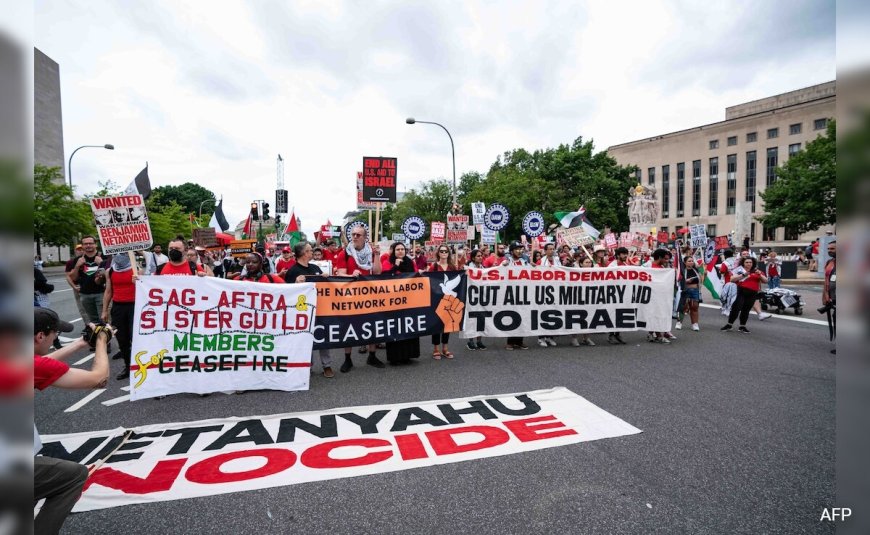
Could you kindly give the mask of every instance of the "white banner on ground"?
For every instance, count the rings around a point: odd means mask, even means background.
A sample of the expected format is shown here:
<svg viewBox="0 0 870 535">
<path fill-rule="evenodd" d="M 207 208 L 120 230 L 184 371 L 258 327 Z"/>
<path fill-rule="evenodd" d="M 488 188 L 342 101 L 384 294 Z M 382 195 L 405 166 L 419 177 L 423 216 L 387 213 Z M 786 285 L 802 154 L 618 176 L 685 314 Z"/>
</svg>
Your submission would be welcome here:
<svg viewBox="0 0 870 535">
<path fill-rule="evenodd" d="M 44 455 L 90 464 L 109 455 L 105 463 L 90 476 L 74 511 L 79 512 L 140 503 L 148 503 L 239 492 L 316 481 L 368 475 L 499 456 L 639 433 L 638 429 L 565 388 L 558 388 L 506 395 L 488 395 L 435 401 L 342 408 L 322 411 L 139 426 L 125 440 L 125 429 L 42 437 Z"/>
<path fill-rule="evenodd" d="M 157 276 L 140 279 L 136 285 L 130 392 L 132 401 L 157 396 L 184 392 L 201 394 L 220 391 L 265 389 L 290 391 L 308 389 L 317 293 L 313 283 L 295 284 L 274 284 L 234 281 L 208 277 Z"/>
<path fill-rule="evenodd" d="M 568 334 L 641 330 L 658 332 L 670 331 L 675 272 L 671 269 L 656 269 L 636 267 L 619 267 L 590 269 L 525 267 L 513 266 L 469 271 L 464 337 L 484 336 L 497 337 L 522 336 L 550 336 Z"/>
</svg>

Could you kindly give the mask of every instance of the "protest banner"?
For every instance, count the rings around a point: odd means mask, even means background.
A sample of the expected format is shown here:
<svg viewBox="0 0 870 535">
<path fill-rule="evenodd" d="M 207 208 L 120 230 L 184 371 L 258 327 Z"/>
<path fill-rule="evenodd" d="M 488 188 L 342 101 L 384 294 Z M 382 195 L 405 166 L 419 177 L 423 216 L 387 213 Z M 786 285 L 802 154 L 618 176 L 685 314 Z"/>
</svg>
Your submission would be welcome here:
<svg viewBox="0 0 870 535">
<path fill-rule="evenodd" d="M 716 236 L 714 240 L 715 242 L 715 248 L 718 250 L 722 250 L 729 249 L 730 247 L 729 237 L 727 236 Z"/>
<path fill-rule="evenodd" d="M 667 232 L 665 231 L 658 231 L 656 239 L 659 244 L 664 244 L 668 242 L 669 241 L 669 237 Z"/>
<path fill-rule="evenodd" d="M 587 231 L 582 227 L 577 227 L 557 229 L 557 233 L 562 243 L 566 244 L 572 247 L 578 247 L 590 245 L 594 243 L 595 239 L 587 233 Z"/>
<path fill-rule="evenodd" d="M 363 157 L 363 201 L 379 203 L 384 202 L 396 203 L 397 189 L 397 159 L 393 157 Z"/>
<path fill-rule="evenodd" d="M 133 504 L 154 503 L 390 472 L 495 457 L 640 433 L 642 431 L 562 386 L 550 389 L 497 395 L 482 395 L 429 401 L 349 407 L 317 411 L 158 424 L 42 437 L 42 454 L 88 465 L 104 461 L 90 476 L 72 512 L 82 512 Z"/>
<path fill-rule="evenodd" d="M 674 271 L 670 269 L 656 269 L 632 267 L 618 267 L 583 270 L 563 268 L 541 268 L 512 266 L 482 270 L 468 269 L 468 293 L 464 337 L 552 336 L 566 334 L 643 330 L 650 331 L 668 331 L 671 327 L 671 306 L 673 302 Z"/>
<path fill-rule="evenodd" d="M 317 295 L 313 284 L 272 284 L 225 280 L 211 277 L 168 277 L 144 277 L 136 284 L 130 389 L 131 401 L 184 392 L 201 394 L 229 390 L 307 390 Z"/>
<path fill-rule="evenodd" d="M 192 236 L 195 246 L 207 247 L 213 247 L 218 245 L 215 228 L 197 228 L 193 229 L 193 234 Z"/>
<path fill-rule="evenodd" d="M 707 242 L 706 227 L 704 224 L 694 224 L 690 226 L 690 243 L 691 247 L 695 248 L 700 247 L 705 247 Z"/>
<path fill-rule="evenodd" d="M 466 242 L 468 234 L 468 230 L 469 217 L 466 215 L 447 215 L 447 229 L 446 242 L 452 244 L 462 244 Z"/>
<path fill-rule="evenodd" d="M 446 227 L 444 222 L 433 221 L 431 224 L 431 228 L 430 235 L 432 241 L 439 242 L 443 242 L 445 238 L 446 231 Z"/>
<path fill-rule="evenodd" d="M 363 172 L 357 172 L 357 210 L 373 210 L 377 208 L 377 203 L 373 202 L 367 202 L 363 200 Z"/>
<path fill-rule="evenodd" d="M 108 197 L 99 197 L 89 199 L 103 253 L 109 255 L 132 251 L 149 249 L 154 244 L 144 202 L 142 196 L 137 194 Z"/>
<path fill-rule="evenodd" d="M 314 341 L 316 349 L 343 347 L 413 338 L 440 332 L 456 332 L 462 329 L 467 280 L 463 271 L 413 274 L 362 276 L 350 281 L 345 278 L 317 282 L 317 318 L 314 328 Z"/>
<path fill-rule="evenodd" d="M 256 251 L 256 240 L 235 240 L 230 242 L 230 249 L 232 257 L 237 258 L 244 258 L 248 254 Z"/>
<path fill-rule="evenodd" d="M 473 225 L 483 225 L 485 219 L 486 207 L 485 203 L 481 202 L 472 203 L 472 219 Z"/>
<path fill-rule="evenodd" d="M 496 244 L 497 231 L 493 230 L 483 227 L 481 230 L 481 240 L 483 244 L 487 244 L 492 245 Z"/>
</svg>

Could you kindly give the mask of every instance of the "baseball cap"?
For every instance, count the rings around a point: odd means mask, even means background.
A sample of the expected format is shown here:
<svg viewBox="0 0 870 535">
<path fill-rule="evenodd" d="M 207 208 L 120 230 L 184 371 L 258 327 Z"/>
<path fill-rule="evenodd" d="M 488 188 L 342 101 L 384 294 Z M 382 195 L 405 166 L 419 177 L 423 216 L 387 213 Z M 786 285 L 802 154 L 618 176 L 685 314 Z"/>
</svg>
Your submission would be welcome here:
<svg viewBox="0 0 870 535">
<path fill-rule="evenodd" d="M 512 250 L 520 248 L 520 249 L 524 248 L 523 244 L 521 242 L 517 241 L 513 241 L 510 245 L 510 250 Z"/>
<path fill-rule="evenodd" d="M 607 249 L 602 245 L 598 244 L 594 246 L 593 251 L 594 252 L 604 251 Z"/>
<path fill-rule="evenodd" d="M 34 334 L 51 331 L 64 332 L 71 332 L 74 328 L 71 323 L 61 320 L 56 312 L 48 308 L 34 307 Z"/>
<path fill-rule="evenodd" d="M 282 249 L 282 252 L 287 252 L 287 253 L 291 252 L 291 251 L 290 247 L 286 246 Z"/>
</svg>

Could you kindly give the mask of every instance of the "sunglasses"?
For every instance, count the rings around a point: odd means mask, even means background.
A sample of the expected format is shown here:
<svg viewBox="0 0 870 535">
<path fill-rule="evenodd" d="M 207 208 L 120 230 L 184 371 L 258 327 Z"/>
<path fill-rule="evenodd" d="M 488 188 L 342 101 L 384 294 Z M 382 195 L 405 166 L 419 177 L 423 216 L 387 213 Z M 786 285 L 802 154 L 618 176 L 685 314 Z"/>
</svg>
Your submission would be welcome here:
<svg viewBox="0 0 870 535">
<path fill-rule="evenodd" d="M 449 253 L 449 251 L 447 250 L 439 250 L 439 253 Z"/>
</svg>

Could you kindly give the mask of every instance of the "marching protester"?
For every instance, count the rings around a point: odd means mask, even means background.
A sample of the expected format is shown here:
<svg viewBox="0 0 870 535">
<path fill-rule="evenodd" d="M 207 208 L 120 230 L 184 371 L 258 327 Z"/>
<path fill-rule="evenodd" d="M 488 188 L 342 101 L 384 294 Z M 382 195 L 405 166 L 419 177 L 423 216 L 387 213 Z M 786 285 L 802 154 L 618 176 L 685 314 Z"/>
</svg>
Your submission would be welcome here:
<svg viewBox="0 0 870 535">
<path fill-rule="evenodd" d="M 494 253 L 484 259 L 484 263 L 483 264 L 485 268 L 490 268 L 495 266 L 504 265 L 505 260 L 505 249 L 506 249 L 504 244 L 496 244 L 495 251 Z"/>
<path fill-rule="evenodd" d="M 571 336 L 571 346 L 578 347 L 581 345 L 592 346 L 596 345 L 589 335 L 590 334 L 585 334 L 579 335 L 575 334 Z M 593 269 L 595 266 L 591 258 L 585 256 L 580 263 L 579 268 L 588 269 Z M 613 334 L 609 335 L 613 337 Z"/>
<path fill-rule="evenodd" d="M 35 267 L 34 270 L 34 306 L 38 307 L 49 308 L 50 306 L 50 301 L 49 294 L 54 291 L 54 285 L 49 283 L 42 270 Z M 56 337 L 53 343 L 54 349 L 60 349 L 62 345 L 58 337 Z"/>
<path fill-rule="evenodd" d="M 334 267 L 338 276 L 345 276 L 356 277 L 381 273 L 381 263 L 376 261 L 379 257 L 380 253 L 378 245 L 367 241 L 366 230 L 362 225 L 356 225 L 351 228 L 351 242 L 335 256 Z M 369 344 L 367 348 L 368 355 L 366 364 L 378 368 L 385 368 L 385 364 L 377 358 L 375 344 Z M 353 347 L 345 347 L 345 360 L 340 369 L 343 373 L 349 372 L 353 366 L 351 354 Z"/>
<path fill-rule="evenodd" d="M 193 261 L 188 260 L 185 256 L 185 245 L 183 239 L 177 237 L 168 243 L 168 262 L 158 266 L 155 275 L 190 276 L 206 276 L 206 272 L 202 266 Z"/>
<path fill-rule="evenodd" d="M 153 247 L 151 252 L 144 251 L 144 256 L 146 260 L 145 275 L 153 275 L 159 266 L 166 263 L 168 259 L 166 255 L 162 254 L 162 247 L 159 243 L 153 246 Z"/>
<path fill-rule="evenodd" d="M 825 265 L 825 279 L 822 296 L 822 306 L 819 311 L 827 314 L 831 342 L 835 339 L 836 333 L 836 241 L 830 241 L 827 247 L 827 251 L 830 258 Z M 836 347 L 829 352 L 836 355 Z"/>
<path fill-rule="evenodd" d="M 265 271 L 265 266 L 268 262 L 263 260 L 263 257 L 258 253 L 249 253 L 246 257 L 245 272 L 238 280 L 251 282 L 274 283 L 284 283 L 285 279 Z"/>
<path fill-rule="evenodd" d="M 470 260 L 466 265 L 466 269 L 483 269 L 483 264 L 484 254 L 482 250 L 477 249 L 473 249 L 470 254 Z M 477 336 L 479 337 L 471 338 L 468 340 L 466 345 L 467 349 L 472 351 L 477 350 L 486 350 L 487 348 L 482 341 L 482 336 Z"/>
<path fill-rule="evenodd" d="M 510 244 L 510 257 L 503 260 L 501 265 L 506 266 L 529 266 L 528 262 L 523 255 L 525 249 L 520 241 L 515 241 Z M 515 337 L 507 337 L 506 344 L 506 350 L 513 350 L 518 349 L 525 350 L 529 349 L 524 343 L 523 337 Z M 502 256 L 504 253 L 503 246 L 499 245 L 502 249 Z"/>
<path fill-rule="evenodd" d="M 109 369 L 108 358 L 108 344 L 112 337 L 112 327 L 88 324 L 85 335 L 61 349 L 49 353 L 49 349 L 60 332 L 72 332 L 73 325 L 60 319 L 55 311 L 45 308 L 34 308 L 34 351 L 33 380 L 34 388 L 41 391 L 51 386 L 67 389 L 89 389 L 102 387 L 107 383 Z M 34 479 L 33 494 L 34 504 L 40 500 L 46 499 L 33 521 L 34 533 L 58 533 L 70 512 L 79 498 L 88 476 L 88 468 L 76 462 L 37 455 L 43 446 L 34 425 L 34 460 L 33 469 Z M 90 370 L 72 368 L 64 361 L 87 347 L 94 351 L 94 358 Z"/>
<path fill-rule="evenodd" d="M 418 337 L 394 341 L 386 343 L 386 357 L 388 362 L 392 365 L 399 365 L 409 363 L 411 358 L 420 358 L 420 341 Z M 416 273 L 416 267 L 414 263 L 406 254 L 407 250 L 403 242 L 395 242 L 391 245 L 389 257 L 382 262 L 382 274 L 396 275 L 402 273 Z"/>
<path fill-rule="evenodd" d="M 663 268 L 668 268 L 670 263 L 671 253 L 666 249 L 656 249 L 652 255 L 652 260 L 649 267 L 662 269 Z M 656 343 L 669 344 L 673 336 L 668 332 L 650 332 L 648 335 L 648 341 Z"/>
<path fill-rule="evenodd" d="M 543 253 L 539 250 L 533 250 L 531 258 L 530 263 L 537 266 L 540 265 L 541 260 L 543 256 Z"/>
<path fill-rule="evenodd" d="M 87 322 L 95 323 L 100 321 L 104 289 L 104 280 L 103 259 L 97 251 L 96 241 L 93 236 L 87 235 L 82 238 L 83 255 L 78 259 L 69 275 L 72 282 L 77 285 L 79 290 L 82 306 L 87 316 Z"/>
<path fill-rule="evenodd" d="M 281 256 L 276 263 L 276 274 L 281 277 L 287 279 L 286 275 L 291 267 L 296 263 L 295 254 L 288 246 L 283 247 Z"/>
<path fill-rule="evenodd" d="M 339 254 L 340 250 L 338 247 L 337 243 L 334 239 L 330 239 L 326 241 L 325 248 L 323 251 L 323 260 L 335 261 L 335 257 Z"/>
<path fill-rule="evenodd" d="M 72 278 L 72 274 L 78 260 L 83 255 L 83 247 L 79 242 L 74 249 L 74 256 L 67 261 L 65 265 L 65 276 L 68 284 L 72 290 L 75 302 L 80 316 L 86 324 L 88 321 L 87 314 L 81 302 L 80 287 Z"/>
<path fill-rule="evenodd" d="M 119 380 L 129 379 L 130 374 L 132 341 L 134 322 L 135 288 L 134 284 L 137 278 L 128 254 L 122 253 L 113 256 L 111 264 L 106 274 L 106 288 L 102 307 L 101 320 L 111 324 L 117 329 L 116 336 L 120 351 L 112 357 L 122 359 L 125 368 L 115 378 Z M 111 305 L 111 322 L 109 322 Z"/>
<path fill-rule="evenodd" d="M 203 270 L 207 276 L 213 276 L 213 272 L 211 267 L 207 263 L 203 262 L 198 250 L 190 248 L 186 251 L 185 256 L 187 260 Z"/>
<path fill-rule="evenodd" d="M 559 257 L 556 253 L 555 244 L 551 243 L 547 243 L 544 248 L 543 256 L 534 264 L 545 267 L 557 267 L 562 265 Z"/>
<path fill-rule="evenodd" d="M 428 264 L 425 251 L 422 246 L 418 245 L 415 249 L 413 259 L 415 267 L 418 272 L 422 272 L 427 270 Z"/>
<path fill-rule="evenodd" d="M 738 331 L 747 334 L 751 332 L 745 326 L 750 312 L 757 298 L 761 282 L 767 282 L 767 277 L 758 269 L 754 258 L 749 256 L 741 259 L 741 264 L 733 270 L 731 279 L 737 286 L 737 294 L 728 317 L 728 322 L 720 330 L 727 331 L 731 330 L 734 322 L 739 317 L 740 324 Z"/>
<path fill-rule="evenodd" d="M 321 269 L 317 265 L 309 263 L 313 256 L 312 248 L 310 244 L 306 242 L 300 242 L 294 246 L 295 263 L 283 274 L 284 280 L 288 283 L 302 283 L 306 282 L 306 277 L 311 276 L 318 276 L 322 275 Z M 318 352 L 320 359 L 324 377 L 329 378 L 333 378 L 335 374 L 332 369 L 331 355 L 328 349 L 320 349 Z M 314 355 L 312 350 L 311 360 L 313 364 Z"/>
<path fill-rule="evenodd" d="M 606 248 L 602 245 L 596 244 L 593 249 L 593 260 L 594 264 L 598 267 L 607 267 Z"/>
<path fill-rule="evenodd" d="M 312 260 L 315 261 L 322 261 L 323 259 L 323 249 L 319 247 L 315 247 L 312 251 Z"/>
<path fill-rule="evenodd" d="M 626 247 L 619 247 L 615 249 L 615 257 L 608 265 L 608 267 L 624 266 L 628 266 L 630 265 L 628 261 L 629 252 Z M 617 344 L 626 344 L 626 343 L 619 332 L 612 332 L 608 334 L 608 343 L 616 345 Z"/>
<path fill-rule="evenodd" d="M 436 252 L 436 260 L 429 268 L 429 272 L 437 272 L 456 271 L 457 269 L 452 253 L 447 245 L 440 244 Z M 439 331 L 432 334 L 433 353 L 432 356 L 434 360 L 439 360 L 443 357 L 447 359 L 454 359 L 454 354 L 448 350 L 449 333 Z"/>
<path fill-rule="evenodd" d="M 678 330 L 682 328 L 682 321 L 685 312 L 689 314 L 693 331 L 699 331 L 699 304 L 702 300 L 699 286 L 703 283 L 704 273 L 703 269 L 698 269 L 695 260 L 693 256 L 686 256 L 684 259 L 683 277 L 684 285 L 682 291 L 684 306 L 679 312 L 679 317 L 675 327 Z"/>
</svg>

